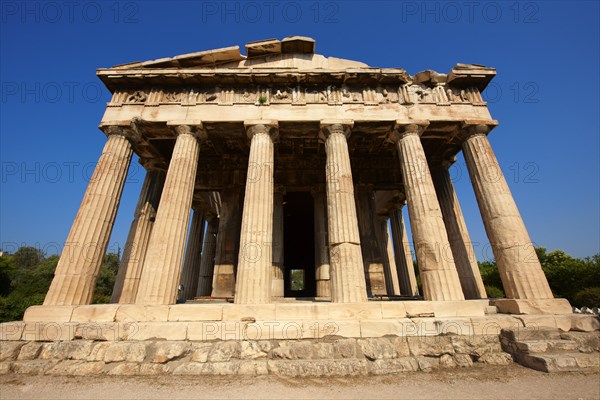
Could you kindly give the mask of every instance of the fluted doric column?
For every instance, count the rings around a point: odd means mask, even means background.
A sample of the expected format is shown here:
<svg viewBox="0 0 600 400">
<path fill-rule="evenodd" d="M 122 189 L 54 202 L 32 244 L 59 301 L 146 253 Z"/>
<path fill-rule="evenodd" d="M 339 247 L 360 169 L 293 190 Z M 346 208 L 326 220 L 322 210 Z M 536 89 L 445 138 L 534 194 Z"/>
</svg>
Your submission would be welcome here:
<svg viewBox="0 0 600 400">
<path fill-rule="evenodd" d="M 332 301 L 346 303 L 367 301 L 366 285 L 358 226 L 351 168 L 347 140 L 352 122 L 339 123 L 321 121 L 321 135 L 324 140 L 327 159 L 326 164 L 326 184 L 329 246 Z"/>
<path fill-rule="evenodd" d="M 213 278 L 215 255 L 219 222 L 219 218 L 211 214 L 207 216 L 207 225 L 201 257 L 201 261 L 196 296 L 211 296 Z"/>
<path fill-rule="evenodd" d="M 379 242 L 380 237 L 378 233 L 379 227 L 376 218 L 376 214 L 374 198 L 374 193 L 372 185 L 357 184 L 355 188 L 355 199 L 356 203 L 361 247 L 367 291 L 368 296 L 372 296 L 376 295 L 383 296 L 387 294 L 387 281 L 384 270 L 383 252 Z"/>
<path fill-rule="evenodd" d="M 419 291 L 414 270 L 414 264 L 402 213 L 402 208 L 397 208 L 390 213 L 390 223 L 393 241 L 395 259 L 397 270 L 401 295 L 408 296 L 419 296 Z"/>
<path fill-rule="evenodd" d="M 393 252 L 388 227 L 388 220 L 387 216 L 381 215 L 377 215 L 373 218 L 376 223 L 376 234 L 382 256 L 383 270 L 385 279 L 386 293 L 388 296 L 395 295 L 400 295 L 400 290 L 397 270 L 394 258 L 393 257 Z"/>
<path fill-rule="evenodd" d="M 173 124 L 177 137 L 175 145 L 169 165 L 164 187 L 151 236 L 136 299 L 136 304 L 172 304 L 176 302 L 188 226 L 198 162 L 199 148 L 199 142 L 198 137 L 202 129 L 201 123 L 197 121 L 194 125 Z"/>
<path fill-rule="evenodd" d="M 198 241 L 197 241 L 196 256 L 193 262 L 191 282 L 190 290 L 187 293 L 187 299 L 192 299 L 196 296 L 198 286 L 201 263 L 201 257 L 203 250 L 204 239 L 205 229 L 205 223 L 204 212 L 202 216 L 202 221 L 199 228 L 200 230 L 197 234 L 199 237 Z"/>
<path fill-rule="evenodd" d="M 284 231 L 283 208 L 283 199 L 285 192 L 285 187 L 276 184 L 274 192 L 273 226 L 272 253 L 272 261 L 273 265 L 272 270 L 272 297 L 276 298 L 280 298 L 284 297 Z"/>
<path fill-rule="evenodd" d="M 331 298 L 331 293 L 330 268 L 329 251 L 327 233 L 327 218 L 326 207 L 325 188 L 322 186 L 312 188 L 311 192 L 313 196 L 314 210 L 314 224 L 315 246 L 315 260 L 316 296 L 320 297 Z"/>
<path fill-rule="evenodd" d="M 108 139 L 87 188 L 72 226 L 56 269 L 54 277 L 45 298 L 44 305 L 67 305 L 90 304 L 92 299 L 98 275 L 111 233 L 131 159 L 132 147 L 130 140 L 134 140 L 138 133 L 129 127 L 115 126 L 107 126 L 105 129 Z"/>
<path fill-rule="evenodd" d="M 166 173 L 163 168 L 158 168 L 150 161 L 145 161 L 144 165 L 147 171 L 134 214 L 134 219 L 131 225 L 115 282 L 111 300 L 112 303 L 133 304 L 135 300 L 151 233 L 164 183 Z"/>
<path fill-rule="evenodd" d="M 219 222 L 214 263 L 214 270 L 211 297 L 233 297 L 234 293 L 236 277 L 236 267 L 238 263 L 239 244 L 242 209 L 242 191 L 240 186 L 236 185 L 233 185 L 223 188 L 220 194 L 221 200 L 221 205 L 219 213 Z"/>
<path fill-rule="evenodd" d="M 441 209 L 451 248 L 451 252 L 456 266 L 465 299 L 482 299 L 487 297 L 483 281 L 479 269 L 475 255 L 462 212 L 448 169 L 451 163 L 447 162 L 441 165 L 432 166 L 432 176 L 438 199 Z"/>
<path fill-rule="evenodd" d="M 467 124 L 464 130 L 465 137 L 462 148 L 469 173 L 474 189 L 488 238 L 489 238 L 507 297 L 513 299 L 552 299 L 553 295 L 536 254 L 528 233 L 503 174 L 486 135 L 490 130 L 489 126 L 482 124 Z"/>
<path fill-rule="evenodd" d="M 240 250 L 238 258 L 238 266 L 235 296 L 234 300 L 236 304 L 263 304 L 271 302 L 272 252 L 273 229 L 274 185 L 273 179 L 274 153 L 273 136 L 277 134 L 277 122 L 265 121 L 257 121 L 246 124 L 247 133 L 251 141 L 240 240 Z"/>
<path fill-rule="evenodd" d="M 188 237 L 180 283 L 183 287 L 183 291 L 180 295 L 183 301 L 191 299 L 196 295 L 198 281 L 204 233 L 204 213 L 200 210 L 194 208 L 193 212 L 190 230 L 188 234 Z"/>
<path fill-rule="evenodd" d="M 457 271 L 452 259 L 444 256 L 443 250 L 450 248 L 444 223 L 421 141 L 420 136 L 424 130 L 423 124 L 398 125 L 390 138 L 397 143 L 404 185 L 408 204 L 414 243 L 424 294 L 425 300 L 464 300 Z"/>
</svg>

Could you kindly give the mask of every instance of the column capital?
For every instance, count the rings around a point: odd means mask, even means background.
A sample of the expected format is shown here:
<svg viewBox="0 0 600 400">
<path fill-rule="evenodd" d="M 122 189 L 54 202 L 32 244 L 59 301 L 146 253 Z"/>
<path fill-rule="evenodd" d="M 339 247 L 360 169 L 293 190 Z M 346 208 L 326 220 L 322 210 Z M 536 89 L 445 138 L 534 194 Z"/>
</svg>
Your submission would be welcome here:
<svg viewBox="0 0 600 400">
<path fill-rule="evenodd" d="M 142 136 L 139 130 L 136 125 L 135 120 L 128 120 L 124 121 L 112 121 L 102 122 L 98 128 L 103 131 L 107 137 L 114 136 L 122 136 L 134 144 L 142 140 Z"/>
<path fill-rule="evenodd" d="M 393 143 L 397 143 L 400 139 L 406 136 L 413 135 L 421 136 L 429 124 L 429 121 L 423 120 L 408 121 L 403 121 L 397 120 L 395 124 L 393 129 L 388 136 L 387 140 Z"/>
<path fill-rule="evenodd" d="M 396 190 L 393 197 L 389 200 L 388 214 L 390 214 L 394 212 L 394 210 L 399 209 L 397 208 L 402 209 L 406 204 L 406 194 L 400 190 Z"/>
<path fill-rule="evenodd" d="M 150 171 L 154 170 L 161 171 L 165 171 L 168 169 L 168 165 L 166 164 L 164 160 L 157 158 L 146 158 L 140 157 L 139 162 L 146 170 Z"/>
<path fill-rule="evenodd" d="M 250 140 L 257 134 L 263 133 L 269 135 L 275 141 L 278 137 L 278 121 L 274 120 L 247 120 L 243 122 L 247 135 Z"/>
<path fill-rule="evenodd" d="M 207 212 L 206 210 L 205 217 L 206 221 L 210 223 L 212 220 L 217 219 L 219 218 L 218 214 L 217 214 L 212 210 L 208 210 Z"/>
<path fill-rule="evenodd" d="M 441 167 L 447 169 L 449 169 L 457 160 L 456 156 L 454 155 L 442 155 L 444 156 L 431 158 L 429 161 L 430 167 L 430 169 L 434 167 Z"/>
<path fill-rule="evenodd" d="M 441 160 L 440 165 L 447 169 L 449 169 L 457 160 L 456 156 L 454 155 L 450 156 L 448 156 Z"/>
<path fill-rule="evenodd" d="M 407 202 L 405 198 L 395 198 L 393 201 L 393 206 L 394 207 L 390 208 L 390 216 L 395 210 L 399 210 L 401 211 L 403 207 L 407 204 Z"/>
<path fill-rule="evenodd" d="M 379 212 L 377 213 L 376 214 L 376 220 L 379 222 L 387 222 L 387 221 L 390 217 L 389 213 L 385 212 Z"/>
<path fill-rule="evenodd" d="M 498 125 L 498 121 L 494 120 L 466 120 L 462 123 L 459 135 L 463 142 L 473 136 L 487 136 L 488 133 Z"/>
<path fill-rule="evenodd" d="M 171 128 L 177 136 L 184 134 L 189 134 L 193 136 L 199 140 L 207 139 L 207 134 L 205 129 L 201 120 L 173 120 L 171 121 L 167 121 L 167 126 Z"/>
<path fill-rule="evenodd" d="M 354 120 L 321 120 L 320 123 L 319 139 L 325 141 L 331 134 L 336 133 L 341 133 L 347 138 L 350 136 L 352 127 L 354 126 Z"/>
</svg>

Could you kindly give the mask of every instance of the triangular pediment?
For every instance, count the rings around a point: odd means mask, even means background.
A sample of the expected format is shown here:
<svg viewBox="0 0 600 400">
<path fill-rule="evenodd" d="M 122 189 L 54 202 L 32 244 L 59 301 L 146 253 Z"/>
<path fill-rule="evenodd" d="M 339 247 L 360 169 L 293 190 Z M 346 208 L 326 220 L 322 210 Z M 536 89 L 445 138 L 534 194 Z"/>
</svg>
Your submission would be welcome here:
<svg viewBox="0 0 600 400">
<path fill-rule="evenodd" d="M 311 38 L 299 36 L 290 36 L 281 40 L 275 39 L 270 39 L 247 43 L 245 47 L 246 55 L 242 54 L 239 46 L 234 46 L 185 54 L 171 57 L 141 62 L 135 62 L 113 66 L 112 69 L 195 69 L 200 68 L 204 69 L 217 68 L 290 68 L 302 70 L 324 69 L 329 70 L 352 68 L 370 68 L 366 63 L 315 54 L 315 41 Z"/>
<path fill-rule="evenodd" d="M 379 85 L 404 84 L 411 82 L 422 86 L 421 89 L 448 84 L 460 89 L 475 87 L 482 92 L 496 73 L 495 69 L 476 64 L 458 64 L 448 73 L 440 73 L 430 70 L 422 71 L 411 77 L 403 68 L 383 68 L 373 67 L 359 61 L 325 56 L 315 53 L 316 44 L 314 39 L 301 36 L 290 36 L 283 39 L 269 39 L 246 43 L 244 55 L 239 46 L 234 46 L 184 54 L 166 58 L 123 64 L 97 70 L 97 75 L 112 93 L 120 88 L 145 87 L 201 86 L 206 87 L 214 86 L 291 85 L 301 84 L 335 86 L 351 84 L 372 87 Z"/>
</svg>

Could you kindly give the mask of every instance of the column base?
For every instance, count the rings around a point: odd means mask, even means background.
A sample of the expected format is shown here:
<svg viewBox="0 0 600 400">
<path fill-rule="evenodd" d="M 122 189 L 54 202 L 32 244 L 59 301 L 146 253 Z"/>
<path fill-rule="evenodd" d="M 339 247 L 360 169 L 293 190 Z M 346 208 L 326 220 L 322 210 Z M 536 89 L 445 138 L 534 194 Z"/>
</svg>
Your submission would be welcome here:
<svg viewBox="0 0 600 400">
<path fill-rule="evenodd" d="M 555 298 L 553 299 L 507 299 L 491 300 L 489 304 L 496 306 L 499 313 L 510 314 L 548 314 L 559 315 L 572 314 L 572 308 L 567 299 L 561 298 Z"/>
</svg>

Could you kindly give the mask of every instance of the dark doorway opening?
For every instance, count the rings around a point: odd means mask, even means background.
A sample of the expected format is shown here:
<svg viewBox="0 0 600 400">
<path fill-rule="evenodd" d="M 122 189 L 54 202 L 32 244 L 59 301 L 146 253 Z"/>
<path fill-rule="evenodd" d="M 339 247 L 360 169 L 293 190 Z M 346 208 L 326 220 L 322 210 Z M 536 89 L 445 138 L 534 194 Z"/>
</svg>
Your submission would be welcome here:
<svg viewBox="0 0 600 400">
<path fill-rule="evenodd" d="M 284 293 L 285 297 L 314 297 L 316 293 L 315 264 L 314 253 L 314 208 L 312 195 L 308 192 L 290 192 L 284 195 L 284 265 L 285 273 L 284 280 L 285 288 Z"/>
</svg>

